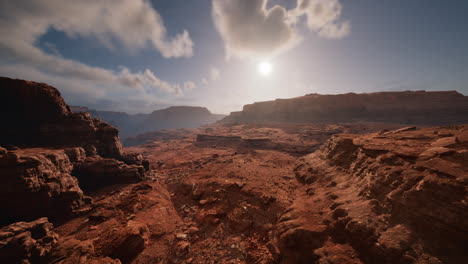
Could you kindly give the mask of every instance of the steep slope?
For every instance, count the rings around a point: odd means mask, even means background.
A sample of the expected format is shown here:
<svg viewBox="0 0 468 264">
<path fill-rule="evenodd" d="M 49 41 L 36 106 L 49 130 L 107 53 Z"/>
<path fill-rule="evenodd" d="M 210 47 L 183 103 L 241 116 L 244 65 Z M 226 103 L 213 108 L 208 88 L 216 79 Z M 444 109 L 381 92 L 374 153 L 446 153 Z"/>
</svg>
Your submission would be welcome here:
<svg viewBox="0 0 468 264">
<path fill-rule="evenodd" d="M 305 96 L 289 99 L 278 99 L 274 101 L 260 102 L 244 106 L 242 111 L 232 113 L 222 121 L 227 123 L 238 122 L 267 122 L 271 121 L 282 122 L 325 122 L 330 123 L 359 121 L 386 122 L 411 124 L 439 125 L 468 123 L 468 97 L 453 91 L 430 92 L 422 91 L 407 91 L 403 92 L 385 92 L 362 94 L 348 93 L 350 94 L 328 95 L 310 94 Z"/>
<path fill-rule="evenodd" d="M 301 159 L 295 169 L 297 179 L 304 184 L 302 192 L 298 191 L 295 201 L 279 222 L 276 235 L 279 251 L 284 252 L 283 263 L 305 263 L 306 259 L 315 258 L 321 263 L 355 263 L 359 261 L 367 263 L 465 263 L 468 259 L 466 252 L 466 244 L 468 225 L 467 185 L 468 181 L 468 125 L 463 126 L 420 129 L 410 128 L 361 136 L 353 135 L 338 135 L 333 137 L 316 152 Z M 338 246 L 344 251 L 343 245 L 348 245 L 353 253 L 340 260 L 331 255 Z M 305 241 L 314 241 L 314 244 L 300 245 Z M 297 246 L 304 250 L 297 252 Z"/>
<path fill-rule="evenodd" d="M 93 201 L 83 193 L 97 188 L 120 183 L 131 183 L 141 181 L 151 174 L 148 162 L 139 155 L 126 155 L 123 151 L 119 138 L 117 129 L 108 124 L 96 119 L 92 119 L 88 113 L 72 113 L 56 88 L 40 83 L 4 78 L 0 78 L 0 98 L 5 99 L 0 106 L 0 117 L 5 125 L 0 131 L 0 173 L 3 183 L 0 189 L 0 225 L 23 220 L 27 221 L 46 216 L 55 222 L 66 219 L 80 213 L 84 206 L 89 206 Z"/>
<path fill-rule="evenodd" d="M 15 145 L 22 147 L 82 147 L 88 150 L 95 149 L 100 156 L 115 158 L 122 156 L 123 152 L 118 134 L 118 130 L 106 123 L 96 119 L 92 119 L 88 113 L 72 113 L 69 106 L 65 103 L 58 90 L 46 84 L 0 77 L 0 97 L 3 101 L 0 105 L 0 118 L 4 125 L 0 131 L 0 146 Z"/>
</svg>

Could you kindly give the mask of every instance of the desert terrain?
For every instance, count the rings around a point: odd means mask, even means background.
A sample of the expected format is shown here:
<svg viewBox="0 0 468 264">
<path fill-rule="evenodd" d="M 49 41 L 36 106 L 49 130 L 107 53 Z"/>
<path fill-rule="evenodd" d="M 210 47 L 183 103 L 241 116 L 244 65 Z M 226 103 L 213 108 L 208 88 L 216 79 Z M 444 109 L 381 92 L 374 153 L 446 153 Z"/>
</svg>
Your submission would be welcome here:
<svg viewBox="0 0 468 264">
<path fill-rule="evenodd" d="M 317 263 L 321 264 L 382 263 L 458 264 L 467 262 L 466 246 L 468 227 L 467 203 L 468 157 L 468 127 L 462 114 L 455 116 L 454 125 L 432 126 L 442 117 L 436 114 L 430 123 L 419 115 L 408 124 L 390 112 L 391 120 L 369 120 L 347 122 L 324 120 L 302 120 L 290 122 L 276 118 L 263 122 L 252 120 L 233 120 L 232 115 L 221 122 L 196 128 L 154 131 L 128 139 L 132 147 L 122 147 L 118 130 L 105 122 L 92 118 L 86 112 L 74 113 L 61 97 L 58 90 L 45 84 L 1 78 L 2 95 L 11 99 L 1 106 L 1 112 L 8 125 L 0 134 L 0 174 L 3 180 L 0 193 L 0 263 L 133 263 L 176 264 L 233 263 L 286 264 Z M 457 103 L 442 105 L 434 111 L 459 109 L 466 112 L 467 97 L 443 93 L 429 95 L 444 103 L 444 96 L 459 98 Z M 257 118 L 262 112 L 253 111 Z"/>
</svg>

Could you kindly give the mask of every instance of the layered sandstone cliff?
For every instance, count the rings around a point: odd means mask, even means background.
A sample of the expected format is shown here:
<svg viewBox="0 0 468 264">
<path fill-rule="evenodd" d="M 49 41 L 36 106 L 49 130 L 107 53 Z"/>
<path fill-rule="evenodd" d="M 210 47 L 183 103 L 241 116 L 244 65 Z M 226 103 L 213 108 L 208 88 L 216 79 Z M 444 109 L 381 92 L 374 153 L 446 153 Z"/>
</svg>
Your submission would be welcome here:
<svg viewBox="0 0 468 264">
<path fill-rule="evenodd" d="M 328 122 L 335 123 L 340 122 L 363 121 L 434 125 L 457 124 L 468 123 L 468 97 L 454 91 L 427 92 L 423 91 L 406 91 L 402 92 L 383 92 L 363 94 L 352 93 L 335 95 L 328 95 L 310 94 L 305 96 L 289 99 L 279 99 L 272 101 L 260 102 L 244 106 L 243 110 L 239 112 L 234 112 L 224 119 L 223 122 L 266 122 L 270 121 L 279 122 Z"/>
<path fill-rule="evenodd" d="M 46 84 L 5 78 L 0 78 L 0 98 L 5 98 L 0 105 L 0 118 L 5 125 L 0 131 L 0 174 L 2 178 L 0 189 L 0 224 L 7 224 L 17 221 L 30 221 L 42 217 L 48 217 L 54 222 L 60 221 L 83 212 L 83 206 L 91 204 L 92 200 L 83 194 L 83 190 L 88 191 L 115 184 L 137 182 L 146 178 L 150 172 L 149 163 L 140 155 L 127 155 L 123 153 L 117 129 L 99 120 L 90 118 L 89 113 L 72 113 L 56 89 Z"/>
<path fill-rule="evenodd" d="M 39 217 L 46 216 L 57 218 L 62 218 L 70 216 L 74 213 L 82 206 L 91 202 L 90 198 L 86 197 L 78 184 L 78 180 L 70 174 L 73 169 L 73 165 L 67 153 L 72 153 L 76 152 L 80 153 L 80 149 L 62 150 L 32 149 L 22 149 L 8 152 L 0 155 L 0 172 L 2 179 L 2 183 L 0 186 L 0 209 L 1 213 L 0 224 L 9 223 L 21 220 L 34 220 Z M 74 157 L 76 160 L 80 157 Z"/>
<path fill-rule="evenodd" d="M 466 235 L 468 231 L 468 206 L 466 202 L 468 177 L 468 125 L 455 127 L 419 129 L 409 127 L 395 131 L 383 132 L 363 136 L 353 135 L 338 135 L 331 138 L 316 152 L 301 159 L 295 169 L 297 179 L 304 184 L 306 192 L 298 196 L 288 212 L 281 217 L 277 230 L 277 245 L 284 258 L 283 263 L 300 263 L 305 259 L 318 259 L 326 263 L 399 263 L 464 263 L 466 259 Z M 352 252 L 340 261 L 330 262 L 333 258 L 329 255 L 332 248 L 330 244 L 339 244 L 343 252 L 347 248 L 340 245 L 352 246 L 346 250 Z"/>
<path fill-rule="evenodd" d="M 0 146 L 11 145 L 23 147 L 82 147 L 89 152 L 90 149 L 96 149 L 97 153 L 104 157 L 119 158 L 123 153 L 117 129 L 104 122 L 96 119 L 92 119 L 88 113 L 73 113 L 60 95 L 57 89 L 46 84 L 0 77 L 0 98 L 4 99 L 0 105 L 0 118 L 5 126 L 0 131 Z"/>
</svg>

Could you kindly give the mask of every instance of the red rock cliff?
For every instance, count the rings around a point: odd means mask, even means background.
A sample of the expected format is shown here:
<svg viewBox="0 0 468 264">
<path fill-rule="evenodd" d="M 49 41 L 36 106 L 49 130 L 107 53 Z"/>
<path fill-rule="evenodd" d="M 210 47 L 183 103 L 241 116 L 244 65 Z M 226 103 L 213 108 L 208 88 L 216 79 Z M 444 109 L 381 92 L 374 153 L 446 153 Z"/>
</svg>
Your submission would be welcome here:
<svg viewBox="0 0 468 264">
<path fill-rule="evenodd" d="M 122 147 L 118 135 L 118 130 L 106 123 L 96 119 L 92 119 L 88 113 L 72 113 L 57 89 L 46 84 L 0 77 L 0 97 L 3 101 L 0 105 L 0 118 L 3 124 L 0 134 L 0 145 L 15 145 L 25 147 L 36 146 L 59 147 L 83 147 L 88 151 L 95 148 L 98 154 L 105 157 L 120 157 L 122 153 Z"/>
<path fill-rule="evenodd" d="M 284 122 L 335 122 L 364 121 L 435 125 L 456 124 L 468 123 L 468 97 L 454 91 L 427 92 L 423 91 L 405 91 L 403 92 L 383 92 L 363 94 L 352 93 L 335 95 L 326 95 L 312 94 L 300 97 L 288 99 L 279 99 L 272 101 L 260 102 L 244 106 L 242 111 L 233 113 L 222 121 L 227 122 L 263 122 L 267 121 Z"/>
</svg>

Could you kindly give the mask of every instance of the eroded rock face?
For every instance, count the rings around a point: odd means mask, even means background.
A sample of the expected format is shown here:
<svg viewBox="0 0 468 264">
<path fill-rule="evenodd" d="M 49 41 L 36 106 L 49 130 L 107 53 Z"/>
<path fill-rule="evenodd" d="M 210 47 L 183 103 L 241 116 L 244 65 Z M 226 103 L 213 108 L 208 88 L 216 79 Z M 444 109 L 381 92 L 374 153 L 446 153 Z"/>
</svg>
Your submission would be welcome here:
<svg viewBox="0 0 468 264">
<path fill-rule="evenodd" d="M 20 263 L 41 263 L 42 259 L 48 254 L 55 245 L 57 243 L 58 237 L 57 233 L 53 230 L 53 225 L 45 218 L 41 218 L 31 222 L 18 222 L 2 228 L 0 230 L 0 262 L 13 264 Z"/>
<path fill-rule="evenodd" d="M 103 250 L 105 254 L 120 260 L 124 263 L 129 263 L 140 253 L 144 250 L 147 245 L 150 234 L 150 231 L 146 225 L 132 220 L 128 222 L 126 227 L 118 231 L 119 232 L 111 237 L 112 241 L 107 248 Z"/>
<path fill-rule="evenodd" d="M 96 156 L 91 156 L 80 162 L 76 162 L 72 173 L 79 181 L 82 188 L 86 190 L 94 190 L 108 185 L 126 183 L 133 183 L 141 181 L 145 179 L 147 175 L 145 167 L 147 165 L 141 157 L 138 157 L 142 160 L 127 158 L 127 162 L 134 164 L 132 165 L 128 165 L 120 160 L 103 158 Z M 137 165 L 139 161 L 141 165 Z"/>
<path fill-rule="evenodd" d="M 2 183 L 0 186 L 0 204 L 1 218 L 0 223 L 4 224 L 20 220 L 33 220 L 39 217 L 45 216 L 49 216 L 55 219 L 70 216 L 85 203 L 89 203 L 91 200 L 84 195 L 78 183 L 77 179 L 70 174 L 73 169 L 73 165 L 67 153 L 72 156 L 72 160 L 76 160 L 83 159 L 84 151 L 81 147 L 64 150 L 32 149 L 13 150 L 0 155 L 0 172 Z"/>
<path fill-rule="evenodd" d="M 51 147 L 82 147 L 86 149 L 92 146 L 96 148 L 98 155 L 115 158 L 122 156 L 122 147 L 118 135 L 118 130 L 110 125 L 97 119 L 92 119 L 88 113 L 72 113 L 57 89 L 46 84 L 6 78 L 1 77 L 0 82 L 0 98 L 8 98 L 0 103 L 0 118 L 5 125 L 0 131 L 0 145 L 10 144 L 22 147 L 36 147 L 40 146 Z"/>
<path fill-rule="evenodd" d="M 120 264 L 120 261 L 106 256 L 96 256 L 95 249 L 92 240 L 78 240 L 72 237 L 59 237 L 59 236 L 47 218 L 41 218 L 31 222 L 19 222 L 3 227 L 0 231 L 0 262 L 11 264 L 73 264 Z"/>
<path fill-rule="evenodd" d="M 406 128 L 395 131 L 382 132 L 363 136 L 355 135 L 338 135 L 333 137 L 316 152 L 307 156 L 299 162 L 295 170 L 296 175 L 310 192 L 305 194 L 302 199 L 297 199 L 280 222 L 279 230 L 286 228 L 292 223 L 298 223 L 293 230 L 315 224 L 325 224 L 332 240 L 341 244 L 349 244 L 367 263 L 462 263 L 466 261 L 466 235 L 468 231 L 468 205 L 466 204 L 468 176 L 468 125 L 426 129 Z M 277 245 L 281 246 L 286 238 L 279 232 Z M 328 248 L 324 242 L 323 248 Z"/>
<path fill-rule="evenodd" d="M 91 240 L 86 240 L 82 241 L 71 237 L 64 237 L 58 239 L 56 244 L 45 257 L 42 258 L 42 263 L 67 264 L 121 264 L 120 260 L 113 259 L 109 257 L 101 256 L 96 256 L 95 249 L 94 245 Z"/>
<path fill-rule="evenodd" d="M 414 91 L 407 91 L 403 92 L 384 92 L 364 94 L 356 94 L 352 93 L 336 95 L 328 95 L 310 94 L 305 96 L 289 99 L 278 99 L 274 101 L 260 102 L 244 106 L 242 111 L 232 113 L 222 121 L 227 123 L 238 122 L 266 122 L 270 121 L 277 122 L 325 122 L 330 123 L 358 121 L 387 122 L 409 124 L 442 125 L 461 124 L 468 123 L 468 97 L 454 91 L 438 92 Z"/>
<path fill-rule="evenodd" d="M 143 166 L 146 172 L 150 170 L 150 165 L 148 160 L 144 159 L 142 155 L 140 154 L 133 154 L 129 153 L 131 154 L 124 154 L 124 155 L 120 157 L 120 160 L 129 165 L 136 165 Z"/>
</svg>

